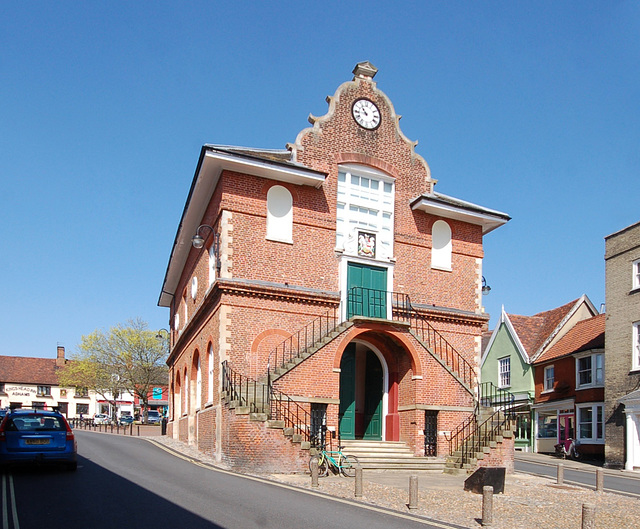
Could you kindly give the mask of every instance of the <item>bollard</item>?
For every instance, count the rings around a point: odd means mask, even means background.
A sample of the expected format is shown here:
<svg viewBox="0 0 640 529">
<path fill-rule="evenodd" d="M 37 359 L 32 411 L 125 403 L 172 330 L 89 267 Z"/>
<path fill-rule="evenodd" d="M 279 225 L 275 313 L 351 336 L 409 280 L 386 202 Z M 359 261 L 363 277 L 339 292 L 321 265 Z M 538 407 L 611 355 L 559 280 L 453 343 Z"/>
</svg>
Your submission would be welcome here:
<svg viewBox="0 0 640 529">
<path fill-rule="evenodd" d="M 409 503 L 408 505 L 409 509 L 418 509 L 418 477 L 419 476 L 415 475 L 410 476 L 409 491 Z"/>
<path fill-rule="evenodd" d="M 489 526 L 493 525 L 493 486 L 484 486 L 483 489 L 482 517 L 481 526 Z"/>
<path fill-rule="evenodd" d="M 314 457 L 311 458 L 311 486 L 316 489 L 319 485 L 318 480 L 318 458 L 314 456 Z"/>
<path fill-rule="evenodd" d="M 137 435 L 139 438 L 140 434 L 140 427 L 138 424 L 137 429 Z"/>
<path fill-rule="evenodd" d="M 600 493 L 604 492 L 604 470 L 600 468 L 599 468 L 597 469 L 596 470 L 596 492 Z"/>
<path fill-rule="evenodd" d="M 355 487 L 354 498 L 361 498 L 363 494 L 363 474 L 362 467 L 358 464 L 355 471 Z"/>
<path fill-rule="evenodd" d="M 563 485 L 564 481 L 564 465 L 563 463 L 559 463 L 557 469 L 557 484 L 559 485 Z"/>
<path fill-rule="evenodd" d="M 596 508 L 594 504 L 583 504 L 582 509 L 582 529 L 595 529 L 596 527 L 595 521 L 596 515 Z"/>
</svg>

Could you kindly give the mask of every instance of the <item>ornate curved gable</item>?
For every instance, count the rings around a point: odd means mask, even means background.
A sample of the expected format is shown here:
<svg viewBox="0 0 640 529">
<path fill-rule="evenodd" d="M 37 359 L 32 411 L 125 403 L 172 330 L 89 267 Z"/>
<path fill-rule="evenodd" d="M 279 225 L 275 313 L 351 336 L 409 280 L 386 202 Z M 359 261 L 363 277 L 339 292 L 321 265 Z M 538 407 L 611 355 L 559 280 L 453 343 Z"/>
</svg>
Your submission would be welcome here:
<svg viewBox="0 0 640 529">
<path fill-rule="evenodd" d="M 312 126 L 301 131 L 293 144 L 286 145 L 292 154 L 292 160 L 314 169 L 335 176 L 339 164 L 358 164 L 373 167 L 396 179 L 397 190 L 411 198 L 433 191 L 434 181 L 431 177 L 429 168 L 425 160 L 414 151 L 418 141 L 412 142 L 403 134 L 399 126 L 399 118 L 390 100 L 382 91 L 378 90 L 373 78 L 378 71 L 370 62 L 362 62 L 355 66 L 353 80 L 342 84 L 332 97 L 327 97 L 329 108 L 327 113 L 319 118 L 310 114 L 309 119 Z M 379 120 L 368 115 L 378 109 Z M 362 119 L 360 125 L 355 118 Z"/>
</svg>

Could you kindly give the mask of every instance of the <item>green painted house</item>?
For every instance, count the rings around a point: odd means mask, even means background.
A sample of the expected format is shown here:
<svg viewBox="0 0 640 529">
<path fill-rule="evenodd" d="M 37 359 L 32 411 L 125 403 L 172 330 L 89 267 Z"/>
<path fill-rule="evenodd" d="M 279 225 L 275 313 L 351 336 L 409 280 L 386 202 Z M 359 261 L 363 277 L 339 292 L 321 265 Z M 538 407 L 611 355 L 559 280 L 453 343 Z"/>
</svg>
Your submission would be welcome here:
<svg viewBox="0 0 640 529">
<path fill-rule="evenodd" d="M 499 321 L 492 332 L 485 334 L 483 341 L 483 354 L 481 362 L 481 383 L 491 382 L 497 387 L 508 391 L 514 395 L 517 408 L 515 449 L 532 452 L 535 445 L 533 435 L 532 406 L 535 394 L 534 372 L 532 362 L 556 342 L 578 322 L 598 314 L 597 310 L 585 294 L 578 299 L 557 308 L 530 316 L 523 316 L 506 313 L 503 306 Z"/>
</svg>

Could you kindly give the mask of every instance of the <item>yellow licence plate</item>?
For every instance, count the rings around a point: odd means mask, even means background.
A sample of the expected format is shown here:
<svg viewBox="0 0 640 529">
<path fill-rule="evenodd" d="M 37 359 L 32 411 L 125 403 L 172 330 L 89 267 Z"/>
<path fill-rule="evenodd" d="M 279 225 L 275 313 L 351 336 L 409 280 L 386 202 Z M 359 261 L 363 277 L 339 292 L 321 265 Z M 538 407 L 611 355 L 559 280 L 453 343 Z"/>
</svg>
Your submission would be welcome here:
<svg viewBox="0 0 640 529">
<path fill-rule="evenodd" d="M 49 444 L 49 439 L 26 439 L 25 442 L 28 445 L 44 445 Z"/>
</svg>

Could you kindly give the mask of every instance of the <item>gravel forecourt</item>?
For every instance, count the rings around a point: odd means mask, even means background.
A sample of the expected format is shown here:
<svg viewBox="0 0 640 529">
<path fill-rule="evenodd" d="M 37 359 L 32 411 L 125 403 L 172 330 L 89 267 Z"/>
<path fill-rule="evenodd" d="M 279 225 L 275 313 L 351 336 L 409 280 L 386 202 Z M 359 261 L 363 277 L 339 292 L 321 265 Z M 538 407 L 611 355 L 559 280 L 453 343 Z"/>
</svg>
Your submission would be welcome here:
<svg viewBox="0 0 640 529">
<path fill-rule="evenodd" d="M 493 495 L 493 529 L 581 529 L 583 504 L 595 505 L 595 529 L 613 529 L 640 528 L 640 497 L 632 497 L 606 492 L 595 492 L 595 485 L 591 488 L 556 484 L 556 480 L 517 472 L 506 476 L 505 493 Z M 269 474 L 263 478 L 334 496 L 428 518 L 466 528 L 481 528 L 482 506 L 482 495 L 464 491 L 463 486 L 465 476 L 451 476 L 418 472 L 418 497 L 417 508 L 408 510 L 410 472 L 397 473 L 389 471 L 365 471 L 363 473 L 363 496 L 355 500 L 355 479 L 331 475 L 320 479 L 317 488 L 313 488 L 310 475 Z M 181 442 L 164 436 L 154 437 L 147 438 L 196 460 L 223 469 L 214 459 Z"/>
</svg>

